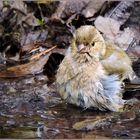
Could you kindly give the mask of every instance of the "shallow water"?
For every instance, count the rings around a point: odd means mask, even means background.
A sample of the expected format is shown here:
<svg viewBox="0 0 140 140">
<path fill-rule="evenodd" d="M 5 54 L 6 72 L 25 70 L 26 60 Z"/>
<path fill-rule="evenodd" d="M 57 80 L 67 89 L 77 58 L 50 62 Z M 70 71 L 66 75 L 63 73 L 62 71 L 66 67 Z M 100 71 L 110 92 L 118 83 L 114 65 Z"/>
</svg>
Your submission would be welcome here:
<svg viewBox="0 0 140 140">
<path fill-rule="evenodd" d="M 58 94 L 56 93 L 55 84 L 48 86 L 47 83 L 47 77 L 43 75 L 37 75 L 37 76 L 19 79 L 9 79 L 5 80 L 1 79 L 0 82 L 0 138 L 108 138 L 106 139 L 113 138 L 140 138 L 140 122 L 139 113 L 136 118 L 133 114 L 125 114 L 125 117 L 123 116 L 117 118 L 116 121 L 112 121 L 110 124 L 91 131 L 79 131 L 73 130 L 72 126 L 77 122 L 87 119 L 104 118 L 115 115 L 111 112 L 103 112 L 96 110 L 91 109 L 89 110 L 83 110 L 80 108 L 70 105 L 69 105 L 62 101 Z"/>
</svg>

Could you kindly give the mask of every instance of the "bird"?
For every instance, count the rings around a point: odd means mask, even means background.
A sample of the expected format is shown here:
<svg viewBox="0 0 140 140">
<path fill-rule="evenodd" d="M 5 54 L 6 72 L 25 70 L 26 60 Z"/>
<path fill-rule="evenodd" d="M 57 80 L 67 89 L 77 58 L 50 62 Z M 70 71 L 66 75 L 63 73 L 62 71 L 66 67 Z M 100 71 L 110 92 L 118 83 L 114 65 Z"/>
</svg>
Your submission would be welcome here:
<svg viewBox="0 0 140 140">
<path fill-rule="evenodd" d="M 84 25 L 80 27 L 75 31 L 74 37 L 69 48 L 68 49 L 64 58 L 60 64 L 56 75 L 56 79 L 57 91 L 60 95 L 62 99 L 71 104 L 82 107 L 83 109 L 94 108 L 98 109 L 102 111 L 108 110 L 118 112 L 123 108 L 125 102 L 122 98 L 122 83 L 121 79 L 124 79 L 129 76 L 129 71 L 133 69 L 131 69 L 131 62 L 129 58 L 125 52 L 117 47 L 110 43 L 106 42 L 98 30 L 92 25 Z M 126 67 L 128 63 L 128 67 Z"/>
<path fill-rule="evenodd" d="M 104 68 L 109 75 L 113 74 L 117 74 L 122 82 L 123 81 L 126 79 L 129 79 L 131 81 L 135 79 L 136 77 L 136 75 L 132 67 L 132 62 L 128 55 L 127 56 L 126 52 L 116 45 L 115 44 L 108 41 L 105 42 L 106 46 L 106 52 L 104 56 L 102 58 L 101 62 Z"/>
</svg>

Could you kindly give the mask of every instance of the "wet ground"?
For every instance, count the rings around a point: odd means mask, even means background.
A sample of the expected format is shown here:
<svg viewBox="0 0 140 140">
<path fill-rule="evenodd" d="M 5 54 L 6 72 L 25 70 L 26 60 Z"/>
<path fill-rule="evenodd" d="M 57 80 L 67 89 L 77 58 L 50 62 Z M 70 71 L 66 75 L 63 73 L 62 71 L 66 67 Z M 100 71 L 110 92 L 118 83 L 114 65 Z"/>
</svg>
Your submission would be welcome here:
<svg viewBox="0 0 140 140">
<path fill-rule="evenodd" d="M 101 111 L 92 109 L 88 110 L 82 110 L 82 109 L 65 103 L 61 99 L 57 93 L 55 87 L 55 83 L 48 85 L 48 78 L 44 75 L 39 74 L 34 76 L 26 77 L 15 79 L 0 79 L 0 138 L 86 138 L 90 138 L 94 139 L 99 138 L 104 138 L 108 139 L 113 138 L 140 139 L 140 103 L 132 108 L 132 111 L 124 113 L 102 112 Z M 30 46 L 34 47 L 33 41 L 39 41 L 44 42 L 50 35 L 52 40 L 46 41 L 48 47 L 56 45 L 64 47 L 69 46 L 71 34 L 68 31 L 69 28 L 65 27 L 64 24 L 60 24 L 47 21 L 50 16 L 54 11 L 52 10 L 57 8 L 53 3 L 51 7 L 46 5 L 39 6 L 35 4 L 30 2 L 25 2 L 28 6 L 29 10 L 27 13 L 26 11 L 26 7 L 21 3 L 20 7 L 13 3 L 13 8 L 6 11 L 6 9 L 0 11 L 1 20 L 0 35 L 1 47 L 0 51 L 4 53 L 5 50 L 7 56 L 6 59 L 10 56 L 7 50 L 8 46 L 15 46 L 10 49 L 14 52 L 24 52 L 24 47 L 26 52 L 30 51 Z M 135 2 L 130 18 L 126 19 L 125 23 L 122 26 L 122 30 L 127 27 L 129 27 L 135 32 L 139 41 L 139 31 L 140 4 L 139 2 Z M 74 124 L 80 121 L 97 119 L 101 119 L 105 118 L 110 118 L 109 120 L 107 119 L 104 124 L 90 131 L 77 131 L 72 128 Z M 78 3 L 77 7 L 74 0 L 74 7 L 65 10 L 73 10 L 76 12 L 77 16 L 76 20 L 70 18 L 69 14 L 65 17 L 64 21 L 69 19 L 73 26 L 77 28 L 82 25 L 89 24 L 93 24 L 95 19 L 87 19 L 79 14 L 80 8 L 81 7 Z M 131 87 L 127 87 L 124 95 L 129 99 L 135 97 L 140 99 L 140 83 L 135 88 Z M 117 21 L 120 20 L 131 12 L 130 7 L 125 9 L 120 9 L 114 14 L 117 19 Z M 115 7 L 118 2 L 114 2 L 107 5 L 106 10 L 100 10 L 95 17 L 102 13 L 103 16 L 113 6 L 112 10 L 114 11 L 118 10 Z M 137 75 L 140 76 L 140 59 L 136 62 L 133 67 Z M 34 20 L 30 23 L 24 19 L 28 19 L 25 15 L 30 17 L 31 19 L 35 18 L 39 18 L 40 24 L 35 25 Z M 53 68 L 50 69 L 49 62 L 46 66 L 46 73 L 51 76 L 55 74 L 51 71 L 55 69 Z M 139 59 L 139 52 L 133 48 L 128 52 L 133 56 L 137 56 Z M 24 26 L 19 28 L 19 24 L 23 20 L 28 26 L 24 30 Z M 31 17 L 27 14 L 30 14 L 30 10 L 34 12 L 37 17 Z M 47 26 L 51 26 L 51 30 L 50 34 L 48 30 L 44 25 L 44 20 Z M 0 57 L 0 67 L 1 71 L 4 63 Z M 24 11 L 19 12 L 22 8 L 25 10 L 25 14 L 20 14 Z M 56 54 L 54 57 L 59 61 L 58 57 Z M 27 69 L 27 73 L 23 75 L 29 74 L 29 69 Z M 15 37 L 16 34 L 22 37 Z M 41 30 L 44 26 L 45 31 Z M 58 65 L 57 61 L 54 65 Z M 29 46 L 24 46 L 29 43 Z M 9 43 L 7 40 L 10 38 Z M 134 82 L 137 84 L 139 81 Z M 124 13 L 121 16 L 120 13 Z M 40 6 L 42 9 L 41 13 Z M 44 14 L 42 17 L 42 12 Z M 117 10 L 113 10 L 114 8 Z M 32 24 L 32 28 L 30 27 Z M 26 47 L 28 48 L 26 51 Z M 7 75 L 4 77 L 8 77 Z"/>
<path fill-rule="evenodd" d="M 90 109 L 92 110 L 83 110 L 80 108 L 64 103 L 56 92 L 55 84 L 47 85 L 47 77 L 43 75 L 37 75 L 33 77 L 27 77 L 27 78 L 0 80 L 0 138 L 108 138 L 106 139 L 113 138 L 140 138 L 140 122 L 139 113 L 136 118 L 133 114 L 126 114 L 126 117 L 122 117 L 118 116 L 116 120 L 110 122 L 106 122 L 107 124 L 99 128 L 95 129 L 91 131 L 79 131 L 73 130 L 72 126 L 77 122 L 82 121 L 86 119 L 103 118 L 110 117 L 115 114 L 111 112 L 103 112 L 96 110 Z"/>
</svg>

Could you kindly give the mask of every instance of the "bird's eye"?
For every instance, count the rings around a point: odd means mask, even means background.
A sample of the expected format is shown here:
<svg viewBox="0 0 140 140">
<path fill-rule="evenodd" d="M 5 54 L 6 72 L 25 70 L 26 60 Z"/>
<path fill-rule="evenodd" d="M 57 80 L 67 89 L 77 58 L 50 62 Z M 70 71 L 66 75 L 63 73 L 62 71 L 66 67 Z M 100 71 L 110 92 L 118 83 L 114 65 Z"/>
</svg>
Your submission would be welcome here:
<svg viewBox="0 0 140 140">
<path fill-rule="evenodd" d="M 94 42 L 90 45 L 94 46 L 96 44 Z"/>
</svg>

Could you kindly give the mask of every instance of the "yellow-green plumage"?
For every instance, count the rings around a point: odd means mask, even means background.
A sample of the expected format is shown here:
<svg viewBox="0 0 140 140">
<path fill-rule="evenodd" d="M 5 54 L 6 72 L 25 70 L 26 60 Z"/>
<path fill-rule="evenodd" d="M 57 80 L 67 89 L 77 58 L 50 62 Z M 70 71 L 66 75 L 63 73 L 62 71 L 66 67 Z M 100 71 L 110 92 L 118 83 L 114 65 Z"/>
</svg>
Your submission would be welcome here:
<svg viewBox="0 0 140 140">
<path fill-rule="evenodd" d="M 109 42 L 106 42 L 106 52 L 104 56 L 103 57 L 101 63 L 102 61 L 103 66 L 108 74 L 115 74 L 119 75 L 119 76 L 121 80 L 122 81 L 127 78 L 131 79 L 129 80 L 133 79 L 134 73 L 131 65 L 132 65 L 131 59 L 128 56 L 123 50 L 114 44 Z"/>
<path fill-rule="evenodd" d="M 120 71 L 124 69 L 122 75 L 125 75 L 128 71 L 123 68 L 119 68 L 115 73 L 115 65 L 109 64 L 108 61 L 109 57 L 114 53 L 118 58 L 119 54 L 119 50 L 118 52 L 108 44 L 106 44 L 103 38 L 100 33 L 96 30 L 94 26 L 86 25 L 88 26 L 83 26 L 78 29 L 75 34 L 75 37 L 72 42 L 71 45 L 67 51 L 66 55 L 59 67 L 56 78 L 57 88 L 60 96 L 68 102 L 84 108 L 95 107 L 101 110 L 105 110 L 108 109 L 114 111 L 118 111 L 122 108 L 124 104 L 124 100 L 122 100 L 121 93 L 121 82 L 118 75 L 120 75 Z M 127 61 L 127 55 L 123 52 L 121 56 L 123 60 L 123 56 L 126 57 L 123 61 Z M 131 62 L 125 62 L 128 63 L 131 68 Z M 110 71 L 111 66 L 114 67 Z M 116 59 L 112 60 L 116 62 Z"/>
</svg>

